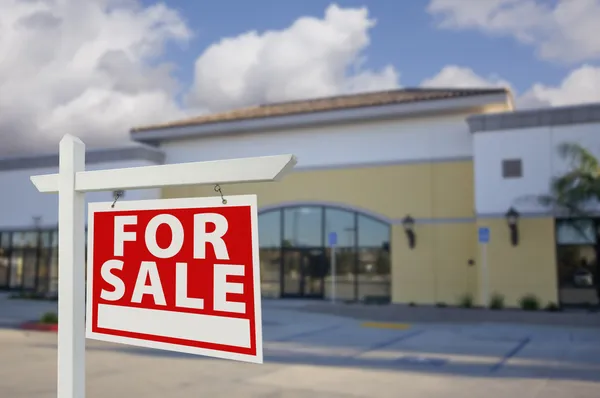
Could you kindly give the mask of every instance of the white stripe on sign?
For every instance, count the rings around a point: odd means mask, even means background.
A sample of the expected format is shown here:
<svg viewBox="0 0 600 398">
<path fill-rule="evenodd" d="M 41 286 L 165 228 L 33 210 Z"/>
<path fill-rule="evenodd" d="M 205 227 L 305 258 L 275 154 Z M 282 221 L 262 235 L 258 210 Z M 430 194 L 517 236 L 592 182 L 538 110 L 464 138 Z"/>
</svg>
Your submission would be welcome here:
<svg viewBox="0 0 600 398">
<path fill-rule="evenodd" d="M 101 328 L 144 334 L 212 343 L 248 348 L 250 347 L 250 321 L 246 319 L 187 313 L 122 306 L 99 304 L 97 313 L 98 317 L 97 326 Z"/>
</svg>

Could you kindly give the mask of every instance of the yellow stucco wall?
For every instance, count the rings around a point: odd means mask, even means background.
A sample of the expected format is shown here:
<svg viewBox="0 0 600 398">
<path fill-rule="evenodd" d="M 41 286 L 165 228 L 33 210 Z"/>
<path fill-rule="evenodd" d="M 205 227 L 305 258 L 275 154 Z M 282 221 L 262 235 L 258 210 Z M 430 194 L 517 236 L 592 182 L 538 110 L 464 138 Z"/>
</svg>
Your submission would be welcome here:
<svg viewBox="0 0 600 398">
<path fill-rule="evenodd" d="M 420 303 L 424 304 L 443 303 L 450 305 L 458 304 L 461 296 L 467 294 L 475 295 L 477 291 L 477 270 L 475 265 L 470 265 L 469 260 L 476 260 L 476 241 L 475 234 L 476 228 L 474 222 L 464 222 L 460 223 L 443 223 L 421 224 L 416 226 L 417 246 L 411 251 L 406 244 L 405 234 L 401 225 L 395 225 L 392 232 L 393 240 L 392 261 L 394 265 L 393 282 L 393 292 L 392 301 L 400 303 Z"/>
<path fill-rule="evenodd" d="M 490 240 L 486 250 L 489 277 L 490 295 L 495 292 L 501 293 L 505 298 L 506 306 L 518 306 L 519 301 L 525 294 L 533 294 L 538 297 L 544 306 L 551 302 L 558 303 L 556 260 L 555 229 L 553 218 L 523 218 L 519 220 L 519 244 L 513 247 L 510 241 L 509 230 L 505 218 L 496 219 L 478 219 L 478 225 L 490 227 Z M 482 251 L 478 250 L 478 265 L 483 264 Z M 481 302 L 478 290 L 478 302 Z"/>
<path fill-rule="evenodd" d="M 476 226 L 474 220 L 473 170 L 471 160 L 440 163 L 410 164 L 357 168 L 299 171 L 276 183 L 265 183 L 230 185 L 221 185 L 224 195 L 257 193 L 260 207 L 296 202 L 321 202 L 344 204 L 376 213 L 393 220 L 391 244 L 392 260 L 392 302 L 437 303 L 455 304 L 460 296 L 468 292 L 476 294 L 476 268 L 468 266 L 468 260 L 476 257 Z M 163 197 L 215 196 L 212 186 L 167 188 L 163 192 Z M 409 249 L 402 226 L 399 222 L 407 213 L 419 221 L 416 226 L 417 244 L 413 250 Z"/>
<path fill-rule="evenodd" d="M 410 213 L 415 218 L 448 218 L 473 217 L 474 199 L 472 161 L 457 161 L 455 162 L 394 165 L 375 167 L 315 170 L 294 172 L 279 182 L 220 185 L 224 194 L 237 194 L 254 193 L 258 195 L 259 207 L 275 205 L 288 202 L 317 201 L 344 203 L 374 212 L 390 218 L 401 218 Z M 168 188 L 163 190 L 164 197 L 216 196 L 212 186 L 193 186 Z"/>
</svg>

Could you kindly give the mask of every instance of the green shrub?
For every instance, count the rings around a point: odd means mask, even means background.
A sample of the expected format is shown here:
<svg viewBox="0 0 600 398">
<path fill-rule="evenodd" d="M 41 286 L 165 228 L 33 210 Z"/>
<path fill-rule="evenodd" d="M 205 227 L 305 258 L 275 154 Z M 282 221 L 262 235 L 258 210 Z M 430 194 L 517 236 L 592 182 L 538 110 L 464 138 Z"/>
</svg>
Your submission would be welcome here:
<svg viewBox="0 0 600 398">
<path fill-rule="evenodd" d="M 468 293 L 463 295 L 462 295 L 459 300 L 459 305 L 464 308 L 472 308 L 474 303 L 474 300 L 472 295 Z"/>
<path fill-rule="evenodd" d="M 519 302 L 521 309 L 528 311 L 535 311 L 540 309 L 540 304 L 539 300 L 536 296 L 532 294 L 529 294 L 522 297 Z"/>
<path fill-rule="evenodd" d="M 494 293 L 491 298 L 489 305 L 490 309 L 497 310 L 503 309 L 505 305 L 505 301 L 504 296 L 498 293 Z"/>
<path fill-rule="evenodd" d="M 545 310 L 551 312 L 556 312 L 560 311 L 560 307 L 555 303 L 551 302 L 546 305 Z"/>
<path fill-rule="evenodd" d="M 56 313 L 52 312 L 47 312 L 41 317 L 40 322 L 46 324 L 57 324 L 58 322 L 58 316 Z"/>
<path fill-rule="evenodd" d="M 440 308 L 444 308 L 447 307 L 447 304 L 443 302 L 438 302 L 437 304 L 436 302 L 436 307 Z"/>
</svg>

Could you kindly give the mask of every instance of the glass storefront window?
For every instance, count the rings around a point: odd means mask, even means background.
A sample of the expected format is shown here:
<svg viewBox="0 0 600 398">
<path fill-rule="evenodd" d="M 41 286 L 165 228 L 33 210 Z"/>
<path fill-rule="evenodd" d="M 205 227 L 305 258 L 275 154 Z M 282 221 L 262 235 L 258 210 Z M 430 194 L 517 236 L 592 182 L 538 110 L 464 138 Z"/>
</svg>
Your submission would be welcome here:
<svg viewBox="0 0 600 398">
<path fill-rule="evenodd" d="M 284 208 L 284 246 L 299 247 L 322 247 L 324 243 L 323 236 L 323 227 L 322 220 L 323 212 L 321 207 L 311 206 L 305 207 Z"/>
<path fill-rule="evenodd" d="M 557 244 L 562 245 L 575 245 L 596 244 L 596 233 L 593 220 L 561 220 L 556 222 L 556 236 Z"/>
<path fill-rule="evenodd" d="M 16 248 L 38 248 L 38 237 L 39 235 L 37 231 L 30 231 L 28 232 L 13 232 L 12 237 L 12 246 Z"/>
<path fill-rule="evenodd" d="M 324 206 L 295 206 L 267 211 L 259 215 L 259 238 L 261 254 L 261 282 L 264 295 L 269 296 L 329 297 L 333 294 L 332 281 L 332 269 L 333 251 L 328 242 L 329 233 L 335 232 L 337 236 L 335 278 L 335 287 L 336 299 L 352 301 L 370 296 L 388 297 L 390 293 L 390 255 L 389 250 L 390 226 L 385 223 L 354 211 Z"/>
<path fill-rule="evenodd" d="M 10 233 L 6 232 L 0 232 L 0 287 L 7 287 L 9 282 L 9 278 L 10 256 L 9 252 L 10 242 Z"/>
<path fill-rule="evenodd" d="M 0 232 L 0 247 L 3 248 L 7 249 L 10 248 L 11 244 L 11 232 Z"/>
<path fill-rule="evenodd" d="M 275 210 L 259 214 L 258 218 L 259 228 L 259 244 L 261 248 L 279 248 L 281 245 L 281 210 Z"/>
<path fill-rule="evenodd" d="M 49 270 L 50 274 L 49 283 L 49 287 L 48 289 L 50 293 L 54 293 L 58 291 L 58 248 L 53 248 L 51 252 Z"/>
<path fill-rule="evenodd" d="M 390 230 L 388 225 L 372 218 L 361 215 L 358 215 L 358 291 L 360 300 L 373 296 L 378 297 L 390 295 L 391 273 L 391 263 L 389 250 Z"/>
<path fill-rule="evenodd" d="M 35 291 L 39 293 L 46 293 L 49 287 L 50 271 L 50 262 L 53 252 L 57 252 L 57 230 L 31 230 L 29 231 L 0 231 L 0 288 L 7 288 L 19 290 Z"/>
<path fill-rule="evenodd" d="M 560 300 L 563 305 L 598 305 L 598 298 L 596 288 L 598 273 L 598 266 L 595 246 L 589 245 L 563 245 L 557 248 L 558 277 L 559 281 L 559 292 Z"/>
<path fill-rule="evenodd" d="M 49 288 L 50 272 L 50 268 L 49 270 L 51 255 L 53 249 L 49 248 L 41 248 L 40 253 L 38 271 L 38 276 L 37 291 L 41 293 L 47 293 Z"/>
<path fill-rule="evenodd" d="M 266 249 L 262 248 L 264 249 L 260 249 L 260 264 L 261 280 L 268 281 L 279 281 L 280 275 L 281 251 L 280 249 Z"/>
<path fill-rule="evenodd" d="M 355 226 L 355 213 L 339 209 L 325 208 L 325 230 L 328 237 L 330 233 L 335 232 L 337 236 L 337 248 L 353 248 L 355 245 L 356 224 Z"/>
</svg>

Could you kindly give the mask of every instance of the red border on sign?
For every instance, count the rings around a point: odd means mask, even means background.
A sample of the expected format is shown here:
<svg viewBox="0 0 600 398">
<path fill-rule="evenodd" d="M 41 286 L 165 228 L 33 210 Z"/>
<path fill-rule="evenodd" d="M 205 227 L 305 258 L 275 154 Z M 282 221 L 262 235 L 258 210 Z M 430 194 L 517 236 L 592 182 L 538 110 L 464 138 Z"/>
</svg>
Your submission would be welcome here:
<svg viewBox="0 0 600 398">
<path fill-rule="evenodd" d="M 88 311 L 87 337 L 107 341 L 237 360 L 262 363 L 262 341 L 260 289 L 256 195 L 228 197 L 228 205 L 222 205 L 220 197 L 210 198 L 193 198 L 122 202 L 113 209 L 110 203 L 93 203 L 89 205 L 88 224 Z M 100 304 L 124 312 L 131 310 L 169 316 L 168 312 L 200 315 L 207 319 L 244 319 L 248 322 L 249 346 L 243 346 L 196 340 L 188 338 L 194 326 L 183 323 L 176 334 L 181 337 L 181 330 L 189 333 L 185 338 L 161 335 L 129 328 L 142 323 L 141 318 L 125 319 L 128 328 L 118 326 L 114 328 L 99 327 L 98 310 Z M 229 223 L 229 229 L 223 237 L 229 249 L 230 255 L 228 261 L 218 260 L 214 251 L 206 249 L 206 260 L 192 260 L 193 242 L 192 236 L 193 214 L 216 213 L 225 217 Z M 186 236 L 180 253 L 169 259 L 154 258 L 147 248 L 144 239 L 144 231 L 149 219 L 160 213 L 171 215 L 181 221 Z M 123 256 L 113 258 L 124 261 L 123 268 L 111 271 L 124 281 L 125 292 L 121 300 L 107 301 L 100 298 L 100 292 L 103 288 L 108 291 L 112 288 L 101 276 L 100 266 L 114 257 L 114 218 L 116 216 L 137 216 L 137 222 L 126 231 L 135 233 L 135 240 L 125 242 Z M 225 266 L 229 264 L 244 265 L 244 275 L 228 275 L 227 282 L 243 284 L 242 294 L 227 293 L 227 301 L 244 303 L 246 312 L 239 314 L 214 310 L 214 265 L 220 262 Z M 142 261 L 155 261 L 163 288 L 165 303 L 155 303 L 151 295 L 144 295 L 140 303 L 131 303 L 133 287 Z M 194 309 L 175 307 L 175 262 L 188 262 L 188 293 L 190 297 L 204 299 L 204 309 Z M 172 236 L 167 226 L 161 231 L 160 226 L 156 234 L 158 247 L 168 247 Z M 163 324 L 164 328 L 173 331 L 172 325 Z M 161 323 L 154 322 L 153 327 L 161 329 Z M 228 330 L 224 335 L 231 335 L 234 331 Z M 241 328 L 238 334 L 242 335 L 245 329 Z M 182 315 L 181 319 L 193 319 Z M 110 322 L 117 322 L 115 317 Z M 103 242 L 105 236 L 109 241 Z"/>
</svg>

